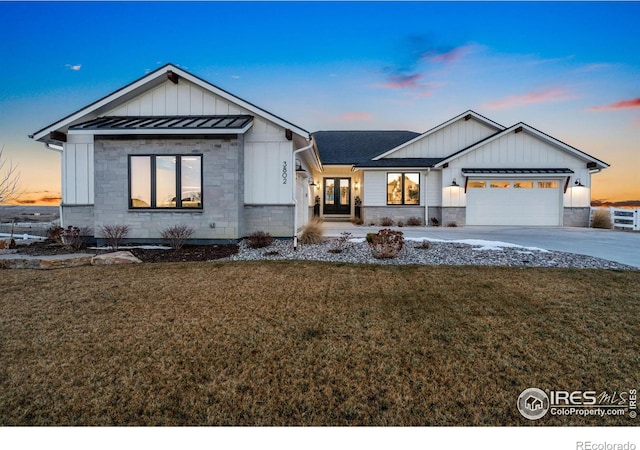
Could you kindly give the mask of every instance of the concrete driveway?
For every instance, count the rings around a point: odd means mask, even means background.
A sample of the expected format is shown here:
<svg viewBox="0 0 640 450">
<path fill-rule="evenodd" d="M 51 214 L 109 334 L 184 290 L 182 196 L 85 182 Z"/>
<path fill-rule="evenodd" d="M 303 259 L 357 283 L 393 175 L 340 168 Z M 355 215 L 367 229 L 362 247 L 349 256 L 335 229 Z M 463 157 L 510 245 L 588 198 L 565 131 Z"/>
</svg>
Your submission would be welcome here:
<svg viewBox="0 0 640 450">
<path fill-rule="evenodd" d="M 469 239 L 477 239 L 506 242 L 529 247 L 536 247 L 545 249 L 587 255 L 605 259 L 640 268 L 640 233 L 586 228 L 538 227 L 467 226 L 454 228 L 442 227 L 411 227 L 393 228 L 402 231 L 406 237 L 415 238 L 427 238 L 448 240 Z M 325 235 L 330 236 L 339 236 L 341 232 L 348 231 L 355 237 L 362 237 L 371 232 L 376 232 L 382 227 L 355 226 L 351 223 L 337 222 L 325 222 Z"/>
</svg>

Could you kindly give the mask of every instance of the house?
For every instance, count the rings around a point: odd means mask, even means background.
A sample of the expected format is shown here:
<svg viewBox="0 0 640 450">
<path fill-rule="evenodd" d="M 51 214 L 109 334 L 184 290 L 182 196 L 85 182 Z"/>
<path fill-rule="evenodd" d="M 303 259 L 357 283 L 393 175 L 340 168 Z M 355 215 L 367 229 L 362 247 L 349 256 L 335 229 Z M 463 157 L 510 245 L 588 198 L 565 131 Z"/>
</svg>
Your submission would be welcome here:
<svg viewBox="0 0 640 450">
<path fill-rule="evenodd" d="M 322 162 L 323 171 L 313 171 L 322 218 L 355 217 L 358 212 L 365 224 L 379 224 L 382 218 L 390 218 L 396 222 L 406 222 L 411 218 L 419 218 L 424 224 L 575 226 L 589 226 L 591 174 L 606 168 L 607 164 L 524 123 L 505 127 L 473 111 L 467 111 L 421 134 L 405 131 L 320 131 L 313 134 L 313 142 Z M 356 198 L 361 205 L 357 212 L 354 206 Z"/>
<path fill-rule="evenodd" d="M 176 66 L 168 64 L 29 136 L 62 154 L 62 190 L 61 219 L 63 226 L 87 227 L 97 233 L 102 225 L 125 224 L 129 226 L 129 238 L 145 242 L 159 239 L 161 231 L 172 225 L 188 225 L 195 230 L 194 239 L 211 242 L 233 241 L 257 231 L 264 231 L 278 237 L 289 237 L 309 219 L 308 172 L 321 170 L 321 164 L 306 130 L 211 84 Z"/>
<path fill-rule="evenodd" d="M 234 241 L 260 230 L 277 237 L 293 237 L 315 212 L 325 219 L 344 220 L 360 218 L 366 223 L 378 223 L 385 216 L 397 222 L 417 218 L 428 225 L 432 218 L 441 224 L 588 226 L 591 176 L 609 165 L 523 123 L 505 127 L 473 111 L 466 112 L 422 134 L 409 131 L 320 131 L 313 134 L 170 63 L 114 92 L 29 136 L 62 155 L 62 224 L 90 228 L 99 237 L 100 226 L 118 224 L 129 226 L 129 238 L 138 241 L 158 241 L 163 230 L 174 225 L 187 225 L 195 229 L 194 240 L 210 242 Z"/>
</svg>

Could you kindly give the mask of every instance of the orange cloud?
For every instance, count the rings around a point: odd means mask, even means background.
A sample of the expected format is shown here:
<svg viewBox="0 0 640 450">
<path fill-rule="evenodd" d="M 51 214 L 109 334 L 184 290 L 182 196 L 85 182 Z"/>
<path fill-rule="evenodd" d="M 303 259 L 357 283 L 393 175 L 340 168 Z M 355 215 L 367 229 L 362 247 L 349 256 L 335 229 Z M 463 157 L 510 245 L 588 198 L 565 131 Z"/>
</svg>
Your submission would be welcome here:
<svg viewBox="0 0 640 450">
<path fill-rule="evenodd" d="M 542 103 L 555 102 L 569 99 L 571 97 L 565 89 L 556 88 L 547 90 L 530 92 L 522 95 L 517 95 L 509 96 L 501 100 L 487 103 L 484 105 L 489 109 L 501 109 L 510 108 L 518 106 L 536 103 Z"/>
<path fill-rule="evenodd" d="M 351 111 L 352 112 L 347 112 L 341 115 L 339 119 L 346 121 L 368 121 L 373 119 L 373 116 L 369 113 L 365 112 Z"/>
<path fill-rule="evenodd" d="M 627 100 L 619 101 L 619 102 L 607 105 L 593 107 L 588 110 L 592 111 L 615 110 L 621 109 L 636 108 L 640 108 L 640 97 L 635 99 Z"/>
</svg>

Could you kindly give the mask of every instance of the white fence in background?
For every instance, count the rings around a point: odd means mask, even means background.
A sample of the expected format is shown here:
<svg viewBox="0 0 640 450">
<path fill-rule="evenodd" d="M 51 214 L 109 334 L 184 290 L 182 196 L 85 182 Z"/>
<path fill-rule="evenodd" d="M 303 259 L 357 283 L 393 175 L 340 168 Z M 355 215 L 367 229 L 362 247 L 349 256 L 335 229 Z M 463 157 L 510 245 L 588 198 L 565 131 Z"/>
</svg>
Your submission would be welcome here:
<svg viewBox="0 0 640 450">
<path fill-rule="evenodd" d="M 598 210 L 608 210 L 610 215 L 611 222 L 614 229 L 618 228 L 632 230 L 636 231 L 640 230 L 640 209 L 628 209 L 616 208 L 610 207 L 612 208 L 591 208 L 591 218 L 593 218 L 593 213 Z"/>
</svg>

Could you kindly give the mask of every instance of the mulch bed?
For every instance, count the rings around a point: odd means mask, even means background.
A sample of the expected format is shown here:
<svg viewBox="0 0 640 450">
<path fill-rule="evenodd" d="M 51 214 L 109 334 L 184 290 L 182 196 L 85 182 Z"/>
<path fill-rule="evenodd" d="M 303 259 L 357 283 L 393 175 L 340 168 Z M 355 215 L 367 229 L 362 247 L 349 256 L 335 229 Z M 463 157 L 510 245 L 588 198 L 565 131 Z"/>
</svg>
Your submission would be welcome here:
<svg viewBox="0 0 640 450">
<path fill-rule="evenodd" d="M 234 244 L 226 244 L 224 245 L 186 245 L 181 249 L 176 251 L 163 249 L 121 248 L 129 251 L 145 263 L 176 262 L 206 261 L 224 258 L 232 255 L 238 253 L 238 245 Z M 106 251 L 93 249 L 84 246 L 76 251 L 70 249 L 60 244 L 55 244 L 46 242 L 36 242 L 29 245 L 17 247 L 18 253 L 23 254 L 36 256 L 43 255 L 53 255 L 75 253 L 81 253 L 100 254 Z"/>
</svg>

